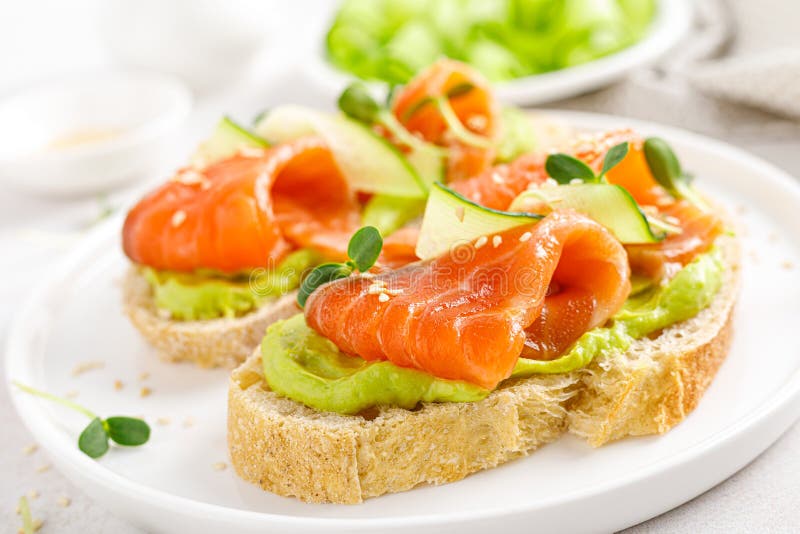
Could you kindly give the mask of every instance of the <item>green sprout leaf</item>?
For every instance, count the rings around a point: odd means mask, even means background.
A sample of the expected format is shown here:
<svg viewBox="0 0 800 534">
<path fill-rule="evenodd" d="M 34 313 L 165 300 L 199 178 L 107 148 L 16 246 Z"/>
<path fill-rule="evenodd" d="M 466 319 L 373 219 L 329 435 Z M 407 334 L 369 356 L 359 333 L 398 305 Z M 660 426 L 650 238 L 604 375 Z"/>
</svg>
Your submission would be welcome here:
<svg viewBox="0 0 800 534">
<path fill-rule="evenodd" d="M 88 425 L 79 436 L 78 445 L 80 450 L 92 458 L 98 458 L 104 455 L 109 450 L 108 435 L 101 419 L 96 417 Z"/>
<path fill-rule="evenodd" d="M 586 164 L 580 160 L 571 156 L 564 154 L 553 154 L 547 157 L 545 168 L 549 176 L 555 180 L 560 184 L 564 185 L 568 184 L 574 179 L 578 179 L 585 182 L 593 182 L 597 181 L 594 171 Z"/>
<path fill-rule="evenodd" d="M 150 434 L 150 429 L 146 422 L 140 419 L 118 416 L 109 418 L 105 421 L 88 409 L 71 401 L 14 381 L 14 385 L 21 390 L 29 394 L 52 401 L 76 411 L 90 418 L 91 421 L 79 436 L 78 443 L 79 449 L 92 458 L 98 458 L 104 455 L 109 449 L 109 438 L 122 445 L 135 446 L 142 445 L 148 441 Z"/>
<path fill-rule="evenodd" d="M 667 142 L 660 138 L 653 137 L 646 139 L 644 145 L 644 152 L 647 163 L 654 178 L 675 199 L 685 199 L 704 211 L 708 209 L 707 205 L 697 193 L 690 187 L 691 176 L 683 172 L 681 165 L 676 155 Z"/>
<path fill-rule="evenodd" d="M 608 172 L 622 161 L 628 153 L 629 149 L 628 142 L 623 142 L 609 149 L 604 158 L 602 169 L 600 177 L 604 176 Z"/>
<path fill-rule="evenodd" d="M 380 106 L 373 98 L 364 84 L 356 82 L 347 87 L 338 99 L 338 105 L 341 111 L 349 117 L 366 124 L 373 124 L 377 120 L 381 110 Z"/>
<path fill-rule="evenodd" d="M 677 198 L 679 194 L 676 185 L 683 180 L 683 173 L 679 160 L 668 144 L 662 139 L 653 137 L 646 140 L 644 144 L 644 152 L 647 163 L 655 180 L 673 196 Z"/>
<path fill-rule="evenodd" d="M 357 231 L 351 238 L 348 245 L 348 255 L 357 269 L 362 272 L 368 271 L 374 264 L 380 254 L 383 244 L 383 240 L 378 229 L 372 226 L 365 226 Z"/>
<path fill-rule="evenodd" d="M 304 307 L 309 296 L 319 287 L 329 282 L 342 278 L 348 277 L 352 272 L 352 267 L 341 263 L 326 263 L 316 267 L 303 281 L 298 291 L 297 301 L 300 308 Z"/>
<path fill-rule="evenodd" d="M 383 240 L 378 229 L 372 226 L 365 226 L 358 230 L 351 238 L 348 245 L 348 255 L 351 259 L 345 263 L 326 263 L 318 266 L 304 279 L 298 292 L 297 303 L 303 309 L 309 296 L 318 288 L 324 284 L 332 281 L 350 276 L 356 269 L 362 272 L 368 271 L 376 262 L 383 245 Z"/>
<path fill-rule="evenodd" d="M 144 444 L 149 440 L 150 432 L 150 428 L 146 422 L 140 419 L 122 416 L 114 416 L 106 419 L 105 422 L 109 437 L 118 444 L 128 446 L 138 446 Z"/>
</svg>

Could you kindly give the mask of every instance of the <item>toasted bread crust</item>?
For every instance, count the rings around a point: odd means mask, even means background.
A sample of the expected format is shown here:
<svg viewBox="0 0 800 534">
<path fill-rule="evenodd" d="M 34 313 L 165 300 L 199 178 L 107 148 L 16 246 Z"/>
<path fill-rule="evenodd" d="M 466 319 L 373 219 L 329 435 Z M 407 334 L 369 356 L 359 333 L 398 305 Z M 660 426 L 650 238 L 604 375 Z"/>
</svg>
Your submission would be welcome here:
<svg viewBox="0 0 800 534">
<path fill-rule="evenodd" d="M 292 292 L 241 317 L 196 321 L 175 321 L 159 315 L 154 303 L 150 286 L 136 268 L 131 267 L 123 280 L 123 302 L 125 312 L 135 326 L 150 344 L 154 346 L 162 359 L 172 362 L 190 361 L 206 368 L 219 367 L 232 368 L 242 363 L 259 344 L 269 324 L 297 313 L 296 292 Z"/>
<path fill-rule="evenodd" d="M 352 416 L 318 412 L 270 391 L 264 380 L 258 349 L 230 378 L 228 417 L 228 443 L 233 466 L 241 477 L 272 492 L 310 502 L 356 503 L 386 493 L 403 491 L 421 484 L 439 484 L 459 480 L 470 474 L 525 455 L 570 431 L 596 446 L 621 437 L 667 432 L 695 408 L 726 356 L 732 335 L 732 313 L 738 289 L 738 246 L 733 238 L 723 238 L 718 242 L 727 268 L 723 287 L 710 306 L 695 317 L 665 329 L 656 339 L 639 339 L 627 353 L 603 355 L 586 368 L 560 375 L 540 375 L 525 379 L 507 381 L 481 402 L 425 404 L 416 412 L 383 406 L 364 414 Z"/>
</svg>

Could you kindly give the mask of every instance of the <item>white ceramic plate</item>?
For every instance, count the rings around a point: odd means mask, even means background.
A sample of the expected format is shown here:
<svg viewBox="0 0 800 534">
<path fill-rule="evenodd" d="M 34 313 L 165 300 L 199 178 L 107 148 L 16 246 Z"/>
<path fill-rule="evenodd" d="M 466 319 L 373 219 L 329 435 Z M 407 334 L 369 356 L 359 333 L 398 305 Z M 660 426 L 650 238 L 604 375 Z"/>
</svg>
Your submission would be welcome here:
<svg viewBox="0 0 800 534">
<path fill-rule="evenodd" d="M 633 69 L 651 64 L 675 46 L 688 32 L 692 18 L 692 8 L 687 0 L 661 0 L 659 4 L 657 14 L 647 35 L 639 42 L 614 54 L 580 65 L 556 71 L 525 77 L 494 85 L 494 90 L 499 99 L 505 102 L 521 105 L 533 105 L 566 98 L 600 88 L 621 78 Z M 335 98 L 354 77 L 334 67 L 325 59 L 324 50 L 316 48 L 303 60 L 304 71 L 313 83 Z M 385 90 L 384 84 L 374 83 L 374 89 L 378 92 Z"/>
<path fill-rule="evenodd" d="M 231 468 L 216 471 L 213 464 L 227 461 L 225 429 L 227 373 L 161 363 L 122 316 L 118 282 L 128 264 L 119 249 L 119 217 L 98 230 L 43 282 L 20 312 L 10 334 L 7 358 L 8 377 L 55 392 L 79 391 L 78 400 L 102 414 L 143 414 L 153 425 L 152 441 L 140 449 L 116 449 L 99 461 L 91 460 L 76 449 L 76 438 L 86 420 L 61 408 L 22 394 L 11 395 L 22 418 L 60 470 L 102 504 L 150 531 L 181 532 L 385 532 L 414 527 L 414 532 L 483 532 L 499 528 L 504 532 L 540 531 L 592 532 L 617 530 L 657 515 L 701 493 L 737 471 L 772 443 L 800 414 L 800 339 L 794 335 L 800 320 L 800 217 L 800 186 L 780 170 L 729 146 L 689 133 L 634 121 L 593 115 L 564 113 L 559 116 L 578 126 L 592 129 L 626 125 L 669 139 L 702 187 L 729 206 L 744 227 L 739 231 L 744 243 L 744 282 L 737 313 L 734 346 L 698 409 L 665 436 L 628 439 L 595 450 L 568 436 L 528 457 L 472 476 L 460 482 L 381 497 L 356 506 L 312 505 L 266 493 L 238 479 Z M 105 361 L 105 368 L 73 377 L 71 371 L 77 363 L 92 360 Z M 152 396 L 139 398 L 141 386 L 152 387 Z M 116 378 L 126 383 L 120 392 L 112 387 Z M 172 420 L 167 426 L 156 423 L 159 416 Z M 191 428 L 181 424 L 189 417 L 194 419 Z M 141 372 L 151 373 L 145 381 L 138 380 Z"/>
</svg>

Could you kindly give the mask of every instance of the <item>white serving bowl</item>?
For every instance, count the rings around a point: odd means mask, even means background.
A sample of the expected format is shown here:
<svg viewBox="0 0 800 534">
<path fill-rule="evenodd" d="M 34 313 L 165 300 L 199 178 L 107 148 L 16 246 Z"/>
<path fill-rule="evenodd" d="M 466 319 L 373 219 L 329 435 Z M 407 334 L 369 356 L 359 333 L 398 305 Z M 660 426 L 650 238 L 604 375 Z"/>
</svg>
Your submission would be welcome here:
<svg viewBox="0 0 800 534">
<path fill-rule="evenodd" d="M 146 73 L 107 73 L 89 75 L 48 82 L 0 100 L 0 181 L 13 188 L 29 192 L 54 196 L 77 196 L 107 191 L 141 178 L 154 171 L 165 159 L 172 139 L 186 118 L 191 108 L 191 94 L 181 83 L 170 77 Z"/>
</svg>

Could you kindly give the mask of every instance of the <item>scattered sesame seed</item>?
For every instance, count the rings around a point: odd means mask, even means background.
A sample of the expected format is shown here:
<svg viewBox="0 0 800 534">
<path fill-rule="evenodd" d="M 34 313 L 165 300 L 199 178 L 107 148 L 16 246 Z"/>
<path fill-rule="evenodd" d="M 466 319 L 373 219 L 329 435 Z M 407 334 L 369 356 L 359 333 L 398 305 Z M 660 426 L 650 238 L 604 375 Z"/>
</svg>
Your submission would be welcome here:
<svg viewBox="0 0 800 534">
<path fill-rule="evenodd" d="M 188 428 L 193 426 L 194 424 L 194 420 L 192 417 L 188 417 L 183 421 L 182 425 L 184 428 Z"/>
<path fill-rule="evenodd" d="M 218 462 L 213 465 L 214 470 L 218 471 L 222 471 L 226 469 L 227 468 L 227 464 L 224 462 Z"/>
<path fill-rule="evenodd" d="M 669 215 L 664 215 L 664 220 L 668 223 L 674 225 L 679 225 L 681 221 L 677 217 Z"/>
<path fill-rule="evenodd" d="M 148 379 L 150 377 L 150 373 L 146 371 L 141 373 L 140 374 L 138 378 L 140 382 Z"/>
<path fill-rule="evenodd" d="M 487 118 L 483 115 L 475 114 L 468 117 L 466 121 L 466 125 L 471 129 L 476 131 L 481 132 L 487 127 L 488 122 Z"/>
<path fill-rule="evenodd" d="M 396 296 L 404 293 L 402 289 L 388 289 L 390 290 L 386 290 L 387 295 Z"/>
<path fill-rule="evenodd" d="M 373 273 L 365 272 L 361 273 L 360 274 L 361 278 L 368 279 L 372 279 L 376 276 Z"/>
<path fill-rule="evenodd" d="M 527 231 L 524 233 L 519 237 L 519 241 L 524 242 L 526 242 L 532 237 L 532 233 L 529 231 Z"/>
<path fill-rule="evenodd" d="M 160 425 L 163 426 L 169 425 L 171 422 L 170 418 L 164 417 L 159 417 L 156 422 Z"/>
<path fill-rule="evenodd" d="M 201 184 L 206 182 L 205 177 L 200 173 L 195 170 L 191 169 L 185 169 L 177 174 L 174 179 L 174 181 L 187 185 L 192 185 Z"/>
<path fill-rule="evenodd" d="M 31 499 L 36 499 L 40 496 L 40 492 L 34 488 L 27 493 L 27 496 Z"/>
<path fill-rule="evenodd" d="M 383 292 L 379 294 L 378 297 L 379 302 L 387 302 L 389 299 L 390 298 L 388 294 L 384 292 Z"/>
<path fill-rule="evenodd" d="M 56 501 L 58 505 L 59 506 L 63 508 L 69 507 L 71 503 L 71 499 L 65 496 L 59 496 Z"/>
<path fill-rule="evenodd" d="M 384 292 L 385 291 L 385 287 L 384 286 L 379 284 L 373 283 L 368 288 L 368 294 L 372 295 L 375 294 L 380 294 Z"/>
<path fill-rule="evenodd" d="M 493 182 L 500 185 L 504 184 L 505 181 L 502 175 L 501 176 L 498 172 L 494 172 L 491 174 L 491 178 Z"/>
<path fill-rule="evenodd" d="M 121 380 L 117 379 L 116 381 L 115 379 L 113 386 L 116 391 L 119 391 L 123 389 L 124 385 L 124 384 Z"/>
<path fill-rule="evenodd" d="M 66 393 L 65 392 L 65 397 L 69 399 L 73 399 L 77 397 L 78 397 L 79 393 L 77 390 L 71 390 Z"/>
<path fill-rule="evenodd" d="M 584 181 L 579 178 L 572 178 L 569 183 L 574 185 L 577 184 L 582 184 L 583 182 Z"/>
<path fill-rule="evenodd" d="M 34 443 L 27 446 L 22 449 L 22 452 L 27 455 L 31 455 L 32 454 L 38 450 L 38 445 Z"/>
<path fill-rule="evenodd" d="M 43 473 L 50 470 L 52 466 L 50 465 L 52 464 L 42 464 L 36 468 L 36 472 L 39 473 Z"/>
<path fill-rule="evenodd" d="M 794 264 L 790 261 L 788 260 L 784 260 L 781 265 L 784 269 L 789 270 L 793 269 L 794 268 Z"/>
<path fill-rule="evenodd" d="M 264 150 L 260 148 L 256 147 L 243 146 L 239 149 L 238 153 L 242 156 L 248 158 L 256 158 L 260 157 L 264 154 Z"/>
<path fill-rule="evenodd" d="M 550 186 L 557 186 L 558 184 L 558 182 L 554 179 L 552 177 L 548 177 L 545 181 L 544 184 Z"/>
<path fill-rule="evenodd" d="M 463 206 L 457 206 L 455 209 L 455 214 L 459 221 L 459 222 L 463 222 L 464 217 L 465 213 L 465 210 Z"/>
<path fill-rule="evenodd" d="M 173 227 L 178 227 L 186 220 L 187 216 L 185 210 L 177 210 L 173 215 L 171 219 L 171 223 Z"/>
<path fill-rule="evenodd" d="M 142 387 L 140 391 L 140 397 L 144 398 L 149 396 L 153 393 L 152 392 L 151 388 L 147 387 Z"/>
<path fill-rule="evenodd" d="M 478 249 L 482 247 L 487 244 L 488 240 L 488 236 L 480 236 L 476 241 L 474 245 L 475 248 Z"/>
<path fill-rule="evenodd" d="M 72 376 L 77 376 L 86 372 L 90 371 L 104 368 L 106 362 L 98 361 L 89 361 L 80 363 L 75 366 L 72 371 Z"/>
<path fill-rule="evenodd" d="M 494 248 L 495 248 L 499 247 L 502 243 L 502 236 L 498 235 L 494 235 L 492 239 L 492 244 Z"/>
<path fill-rule="evenodd" d="M 37 518 L 33 518 L 35 519 L 32 519 L 31 526 L 34 532 L 38 532 L 41 528 L 43 525 L 43 520 Z"/>
</svg>

